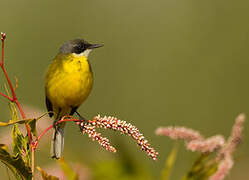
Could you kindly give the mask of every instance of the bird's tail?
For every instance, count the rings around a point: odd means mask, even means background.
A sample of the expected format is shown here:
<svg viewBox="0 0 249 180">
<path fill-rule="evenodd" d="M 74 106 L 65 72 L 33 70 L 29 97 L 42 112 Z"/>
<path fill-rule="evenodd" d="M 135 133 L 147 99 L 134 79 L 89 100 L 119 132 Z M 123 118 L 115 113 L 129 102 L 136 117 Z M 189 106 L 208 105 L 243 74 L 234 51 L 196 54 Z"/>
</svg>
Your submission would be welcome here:
<svg viewBox="0 0 249 180">
<path fill-rule="evenodd" d="M 62 153 L 64 148 L 64 126 L 60 127 L 62 126 L 57 126 L 56 129 L 54 127 L 53 132 L 53 136 L 51 144 L 51 157 L 54 158 L 58 159 L 61 158 Z"/>
</svg>

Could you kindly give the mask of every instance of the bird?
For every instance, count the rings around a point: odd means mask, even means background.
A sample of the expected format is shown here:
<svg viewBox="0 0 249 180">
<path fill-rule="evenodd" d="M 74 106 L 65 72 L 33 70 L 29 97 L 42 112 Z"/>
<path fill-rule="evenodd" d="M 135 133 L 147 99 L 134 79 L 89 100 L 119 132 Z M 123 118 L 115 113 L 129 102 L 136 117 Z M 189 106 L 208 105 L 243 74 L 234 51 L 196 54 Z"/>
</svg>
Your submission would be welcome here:
<svg viewBox="0 0 249 180">
<path fill-rule="evenodd" d="M 65 122 L 57 124 L 56 122 L 60 120 L 63 117 L 68 115 L 71 116 L 76 113 L 83 119 L 84 119 L 77 111 L 80 105 L 86 100 L 90 93 L 92 88 L 93 82 L 93 74 L 91 66 L 88 60 L 89 55 L 92 50 L 103 46 L 103 44 L 92 44 L 81 38 L 66 41 L 60 48 L 58 53 L 55 57 L 52 62 L 48 67 L 45 76 L 45 99 L 46 105 L 50 118 L 53 118 L 53 135 L 51 143 L 51 157 L 57 159 L 61 159 L 64 146 L 64 132 Z"/>
</svg>

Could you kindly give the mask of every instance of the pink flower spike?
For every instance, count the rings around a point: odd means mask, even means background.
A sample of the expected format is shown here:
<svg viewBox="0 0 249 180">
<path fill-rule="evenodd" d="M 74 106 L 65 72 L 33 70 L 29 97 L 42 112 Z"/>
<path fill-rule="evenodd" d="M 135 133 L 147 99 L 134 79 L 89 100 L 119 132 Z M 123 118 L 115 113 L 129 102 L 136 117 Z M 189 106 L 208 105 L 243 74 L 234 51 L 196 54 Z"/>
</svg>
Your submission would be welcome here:
<svg viewBox="0 0 249 180">
<path fill-rule="evenodd" d="M 218 159 L 224 159 L 222 158 L 228 155 L 232 156 L 233 153 L 236 149 L 240 143 L 242 138 L 242 134 L 243 126 L 245 119 L 246 118 L 244 114 L 241 114 L 236 118 L 235 123 L 232 129 L 231 134 L 223 148 L 221 149 L 217 158 Z"/>
<path fill-rule="evenodd" d="M 6 33 L 1 32 L 1 39 L 3 42 L 6 38 Z"/>
<path fill-rule="evenodd" d="M 245 119 L 246 118 L 244 114 L 241 114 L 236 118 L 235 123 L 232 129 L 231 135 L 228 140 L 227 146 L 227 150 L 228 150 L 230 154 L 234 152 L 237 147 L 240 143 L 242 138 L 242 134 L 243 126 Z"/>
<path fill-rule="evenodd" d="M 141 150 L 145 151 L 147 155 L 151 157 L 153 160 L 157 160 L 158 152 L 157 152 L 153 149 L 145 138 L 136 127 L 131 124 L 126 122 L 126 121 L 119 120 L 118 118 L 109 116 L 109 117 L 106 116 L 102 117 L 99 115 L 98 115 L 92 120 L 88 121 L 88 124 L 82 123 L 80 123 L 80 127 L 83 131 L 81 132 L 91 133 L 93 134 L 93 130 L 91 130 L 92 132 L 89 132 L 85 130 L 85 128 L 89 129 L 93 128 L 95 133 L 95 127 L 98 128 L 110 129 L 112 130 L 121 132 L 121 133 L 132 137 L 137 143 L 140 147 Z"/>
<path fill-rule="evenodd" d="M 116 152 L 116 149 L 112 146 L 110 144 L 108 139 L 106 138 L 101 136 L 101 133 L 97 133 L 94 126 L 92 126 L 83 122 L 79 123 L 80 122 L 76 123 L 79 124 L 83 134 L 87 133 L 90 138 L 92 138 L 93 141 L 98 141 L 98 142 L 102 147 L 111 152 Z"/>
<path fill-rule="evenodd" d="M 217 171 L 208 179 L 210 180 L 222 180 L 228 175 L 230 171 L 233 166 L 234 163 L 231 156 L 229 155 L 224 158 L 226 159 L 224 159 L 219 163 Z"/>
<path fill-rule="evenodd" d="M 171 127 L 161 127 L 156 130 L 156 134 L 159 135 L 168 136 L 173 139 L 180 139 L 188 141 L 197 140 L 202 140 L 203 138 L 199 133 L 199 132 L 189 128 L 181 127 L 175 127 L 169 126 Z"/>
<path fill-rule="evenodd" d="M 194 140 L 187 143 L 186 144 L 187 149 L 188 149 L 195 152 L 196 151 L 198 151 L 204 153 L 210 153 L 218 149 L 223 147 L 225 142 L 224 137 L 220 135 L 217 135 L 212 137 L 205 139 L 207 140 Z"/>
</svg>

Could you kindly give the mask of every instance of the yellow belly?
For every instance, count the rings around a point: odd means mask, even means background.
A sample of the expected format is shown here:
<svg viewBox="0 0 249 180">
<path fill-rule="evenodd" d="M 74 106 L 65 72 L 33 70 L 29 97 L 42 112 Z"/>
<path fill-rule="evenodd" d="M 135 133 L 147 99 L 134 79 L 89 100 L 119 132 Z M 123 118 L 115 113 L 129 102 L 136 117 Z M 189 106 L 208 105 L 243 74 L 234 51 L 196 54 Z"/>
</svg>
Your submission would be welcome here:
<svg viewBox="0 0 249 180">
<path fill-rule="evenodd" d="M 55 111 L 59 108 L 63 110 L 66 114 L 73 107 L 77 107 L 81 105 L 86 99 L 90 93 L 92 88 L 93 78 L 89 63 L 85 57 L 76 57 L 72 55 L 65 58 L 63 54 L 63 57 L 56 57 L 56 59 L 50 66 L 47 72 L 46 77 L 46 95 L 51 102 Z"/>
</svg>

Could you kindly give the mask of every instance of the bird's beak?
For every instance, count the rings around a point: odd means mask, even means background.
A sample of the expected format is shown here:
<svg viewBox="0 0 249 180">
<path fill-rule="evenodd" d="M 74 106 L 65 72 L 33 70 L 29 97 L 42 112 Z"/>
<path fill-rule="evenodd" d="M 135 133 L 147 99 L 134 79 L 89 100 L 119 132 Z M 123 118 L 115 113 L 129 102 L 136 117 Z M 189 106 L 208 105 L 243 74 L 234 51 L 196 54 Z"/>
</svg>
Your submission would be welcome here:
<svg viewBox="0 0 249 180">
<path fill-rule="evenodd" d="M 104 46 L 103 44 L 90 44 L 88 48 L 86 49 L 93 49 L 98 48 Z"/>
</svg>

